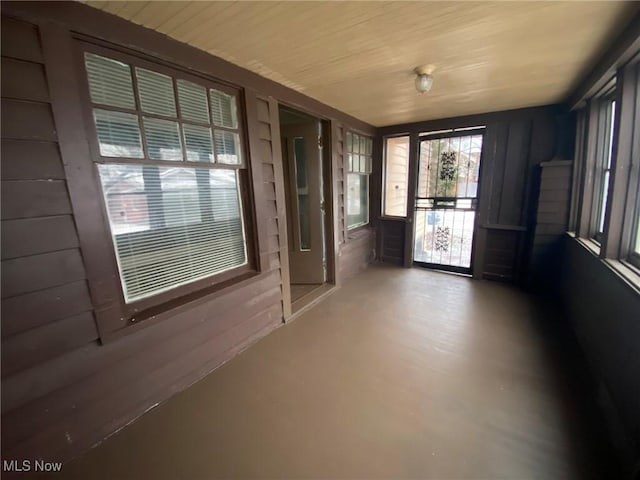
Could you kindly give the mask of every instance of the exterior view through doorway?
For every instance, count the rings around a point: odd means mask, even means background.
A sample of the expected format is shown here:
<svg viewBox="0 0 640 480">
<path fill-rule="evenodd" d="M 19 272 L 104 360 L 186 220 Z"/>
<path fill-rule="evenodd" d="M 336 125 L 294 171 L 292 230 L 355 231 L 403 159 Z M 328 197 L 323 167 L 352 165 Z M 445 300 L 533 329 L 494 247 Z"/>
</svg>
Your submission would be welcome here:
<svg viewBox="0 0 640 480">
<path fill-rule="evenodd" d="M 480 166 L 484 128 L 465 131 L 452 131 L 420 135 L 419 150 L 418 179 L 416 194 L 414 230 L 414 264 L 459 273 L 470 274 L 472 265 Z"/>
<path fill-rule="evenodd" d="M 320 119 L 288 107 L 280 106 L 279 112 L 282 149 L 285 195 L 289 265 L 289 278 L 291 290 L 291 312 L 295 313 L 316 300 L 330 289 L 333 269 L 329 262 L 332 256 L 328 249 L 331 244 L 331 223 L 330 214 L 325 207 L 327 198 L 331 199 L 330 183 L 330 153 L 322 146 L 330 144 L 327 139 L 328 126 Z"/>
</svg>

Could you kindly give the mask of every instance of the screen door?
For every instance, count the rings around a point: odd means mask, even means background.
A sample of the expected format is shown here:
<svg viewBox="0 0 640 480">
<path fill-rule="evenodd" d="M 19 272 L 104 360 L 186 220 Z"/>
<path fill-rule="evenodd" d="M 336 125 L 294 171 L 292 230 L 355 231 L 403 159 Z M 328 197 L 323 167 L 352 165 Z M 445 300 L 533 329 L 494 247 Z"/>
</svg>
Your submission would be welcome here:
<svg viewBox="0 0 640 480">
<path fill-rule="evenodd" d="M 462 132 L 420 136 L 418 178 L 414 227 L 414 263 L 425 266 L 462 273 L 471 273 L 472 252 L 483 135 L 483 130 Z"/>
</svg>

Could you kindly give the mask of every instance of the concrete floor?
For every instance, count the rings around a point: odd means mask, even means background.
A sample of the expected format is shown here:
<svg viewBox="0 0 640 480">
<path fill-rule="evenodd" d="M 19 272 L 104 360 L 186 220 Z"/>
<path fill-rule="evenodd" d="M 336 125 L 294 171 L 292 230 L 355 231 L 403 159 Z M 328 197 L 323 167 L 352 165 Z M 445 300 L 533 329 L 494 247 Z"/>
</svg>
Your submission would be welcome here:
<svg viewBox="0 0 640 480">
<path fill-rule="evenodd" d="M 376 266 L 361 274 L 287 326 L 282 327 L 192 387 L 168 401 L 82 457 L 64 467 L 63 479 L 143 479 L 285 478 L 560 479 L 606 478 L 607 469 L 590 425 L 590 409 L 583 406 L 582 394 L 560 342 L 544 331 L 558 319 L 553 312 L 513 287 L 424 270 Z"/>
</svg>

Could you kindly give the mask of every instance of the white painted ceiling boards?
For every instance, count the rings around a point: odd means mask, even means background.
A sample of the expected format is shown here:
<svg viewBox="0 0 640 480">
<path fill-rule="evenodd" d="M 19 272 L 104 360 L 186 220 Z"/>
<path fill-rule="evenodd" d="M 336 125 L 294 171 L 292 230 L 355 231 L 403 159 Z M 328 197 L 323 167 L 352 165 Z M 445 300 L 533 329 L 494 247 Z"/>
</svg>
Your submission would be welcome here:
<svg viewBox="0 0 640 480">
<path fill-rule="evenodd" d="M 90 5 L 160 32 L 281 83 L 372 124 L 378 126 L 553 103 L 564 100 L 640 5 L 629 2 L 242 2 L 95 2 Z M 435 64 L 435 82 L 430 93 L 419 95 L 414 88 L 413 68 L 423 64 Z"/>
</svg>

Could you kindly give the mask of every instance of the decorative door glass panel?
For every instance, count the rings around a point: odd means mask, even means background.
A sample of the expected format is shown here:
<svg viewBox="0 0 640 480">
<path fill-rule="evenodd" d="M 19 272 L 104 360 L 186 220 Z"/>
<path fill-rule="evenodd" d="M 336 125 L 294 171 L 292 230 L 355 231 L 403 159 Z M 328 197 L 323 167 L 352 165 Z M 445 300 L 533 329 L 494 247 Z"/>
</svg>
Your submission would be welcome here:
<svg viewBox="0 0 640 480">
<path fill-rule="evenodd" d="M 429 266 L 470 273 L 480 162 L 482 147 L 482 132 L 470 135 L 454 136 L 450 133 L 420 137 L 419 168 L 415 216 L 414 261 Z"/>
</svg>

